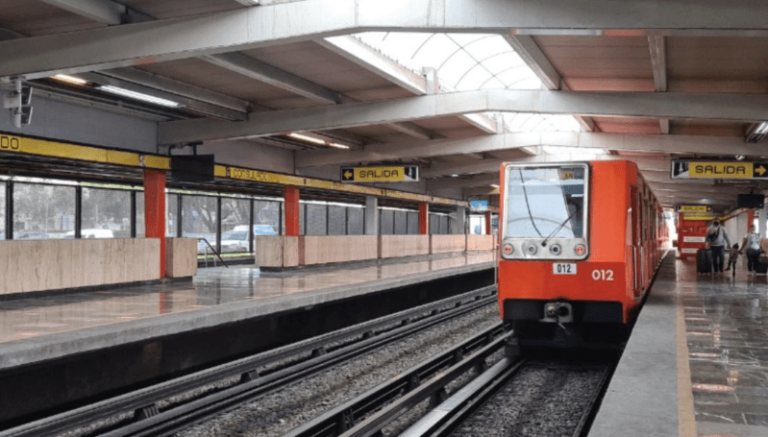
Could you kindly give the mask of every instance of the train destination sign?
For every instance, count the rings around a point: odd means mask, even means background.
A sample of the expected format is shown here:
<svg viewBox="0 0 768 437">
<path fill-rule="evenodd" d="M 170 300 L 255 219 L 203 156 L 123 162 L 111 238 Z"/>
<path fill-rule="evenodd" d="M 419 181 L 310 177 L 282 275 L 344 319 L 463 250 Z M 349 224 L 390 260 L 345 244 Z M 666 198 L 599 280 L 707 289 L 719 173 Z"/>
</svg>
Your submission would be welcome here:
<svg viewBox="0 0 768 437">
<path fill-rule="evenodd" d="M 745 179 L 768 180 L 768 161 L 762 162 L 730 161 L 701 161 L 673 160 L 672 164 L 671 173 L 672 179 Z"/>
<path fill-rule="evenodd" d="M 379 166 L 357 167 L 341 167 L 341 182 L 348 183 L 396 182 L 417 182 L 419 179 L 419 167 L 415 165 L 405 165 L 403 166 Z"/>
</svg>

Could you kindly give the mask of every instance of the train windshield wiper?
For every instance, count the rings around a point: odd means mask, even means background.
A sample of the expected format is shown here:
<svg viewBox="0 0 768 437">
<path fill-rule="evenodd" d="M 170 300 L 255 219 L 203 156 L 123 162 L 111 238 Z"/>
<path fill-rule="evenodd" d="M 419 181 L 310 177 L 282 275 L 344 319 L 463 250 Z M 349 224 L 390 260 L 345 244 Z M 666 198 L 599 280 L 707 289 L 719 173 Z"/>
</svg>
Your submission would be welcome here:
<svg viewBox="0 0 768 437">
<path fill-rule="evenodd" d="M 581 206 L 577 205 L 577 206 L 571 214 L 564 220 L 561 223 L 557 228 L 542 241 L 542 247 L 545 247 L 548 240 L 552 237 L 569 221 L 573 218 L 575 214 L 581 210 Z"/>
</svg>

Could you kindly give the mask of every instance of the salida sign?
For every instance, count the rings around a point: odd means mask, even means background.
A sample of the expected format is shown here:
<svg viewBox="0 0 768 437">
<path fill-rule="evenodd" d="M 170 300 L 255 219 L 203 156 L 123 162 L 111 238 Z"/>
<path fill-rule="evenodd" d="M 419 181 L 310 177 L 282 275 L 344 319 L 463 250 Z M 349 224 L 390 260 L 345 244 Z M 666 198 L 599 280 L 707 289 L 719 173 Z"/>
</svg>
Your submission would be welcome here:
<svg viewBox="0 0 768 437">
<path fill-rule="evenodd" d="M 419 180 L 419 170 L 418 166 L 410 165 L 404 166 L 384 166 L 352 167 L 342 167 L 340 181 L 346 183 L 361 183 L 384 182 L 414 182 Z"/>
<path fill-rule="evenodd" d="M 711 179 L 768 179 L 768 162 L 723 161 L 688 161 L 676 160 L 672 162 L 671 177 L 674 179 L 694 179 L 698 178 Z"/>
</svg>

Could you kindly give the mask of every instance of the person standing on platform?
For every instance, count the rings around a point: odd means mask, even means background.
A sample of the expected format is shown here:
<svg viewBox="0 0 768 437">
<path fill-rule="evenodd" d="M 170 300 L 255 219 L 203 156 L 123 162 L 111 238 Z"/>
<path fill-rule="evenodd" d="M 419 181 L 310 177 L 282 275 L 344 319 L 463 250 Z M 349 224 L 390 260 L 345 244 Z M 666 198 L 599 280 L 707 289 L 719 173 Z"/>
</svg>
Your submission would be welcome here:
<svg viewBox="0 0 768 437">
<path fill-rule="evenodd" d="M 757 272 L 757 266 L 759 259 L 761 249 L 760 246 L 760 237 L 755 225 L 751 225 L 749 233 L 747 233 L 743 239 L 741 251 L 747 250 L 746 251 L 749 276 L 755 276 Z"/>
<path fill-rule="evenodd" d="M 706 238 L 712 251 L 713 271 L 723 273 L 724 263 L 725 247 L 731 245 L 725 228 L 721 226 L 720 221 L 717 217 L 711 226 L 707 229 Z"/>
</svg>

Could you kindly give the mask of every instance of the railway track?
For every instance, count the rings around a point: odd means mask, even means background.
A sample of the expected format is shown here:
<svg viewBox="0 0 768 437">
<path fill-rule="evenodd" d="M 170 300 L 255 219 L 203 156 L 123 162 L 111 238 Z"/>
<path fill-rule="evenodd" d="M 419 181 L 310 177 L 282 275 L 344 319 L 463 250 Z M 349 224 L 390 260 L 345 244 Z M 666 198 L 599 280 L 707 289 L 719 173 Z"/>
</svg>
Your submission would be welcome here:
<svg viewBox="0 0 768 437">
<path fill-rule="evenodd" d="M 453 434 L 485 436 L 494 435 L 564 435 L 562 427 L 575 437 L 583 436 L 592 418 L 599 400 L 610 379 L 616 360 L 608 359 L 598 363 L 573 364 L 569 359 L 543 361 L 510 358 L 503 354 L 514 334 L 500 324 L 413 368 L 289 432 L 285 437 L 358 437 L 399 435 L 409 437 L 441 437 Z M 561 426 L 557 434 L 541 433 L 529 426 L 528 434 L 522 417 L 504 418 L 504 405 L 514 401 L 503 393 L 506 387 L 514 386 L 524 374 L 537 371 L 551 372 L 560 382 L 567 382 L 569 376 L 576 375 L 575 380 L 586 379 L 587 390 L 579 390 L 574 394 L 578 399 L 562 399 L 562 405 L 572 409 L 575 400 L 579 410 L 570 412 L 571 420 Z M 481 410 L 495 408 L 488 403 L 494 397 L 504 425 L 496 421 L 489 425 L 485 413 L 479 420 L 481 424 L 469 432 L 457 430 Z M 552 384 L 545 384 L 533 395 L 534 399 L 550 399 L 558 394 L 552 392 Z M 426 408 L 426 413 L 414 422 L 413 411 Z M 458 387 L 467 376 L 474 377 L 462 387 Z M 555 414 L 542 406 L 540 414 Z M 500 357 L 497 361 L 488 367 L 489 358 Z M 455 390 L 448 396 L 448 389 L 452 385 Z M 550 418 L 536 418 L 545 422 Z"/>
<path fill-rule="evenodd" d="M 0 432 L 0 437 L 35 437 L 52 436 L 84 428 L 103 421 L 115 422 L 86 435 L 116 436 L 163 436 L 172 434 L 243 404 L 361 356 L 372 351 L 496 302 L 494 285 L 371 321 L 195 373 L 90 405 Z M 183 397 L 190 392 L 219 383 L 219 388 L 209 390 L 200 396 L 191 396 L 182 401 L 168 402 L 169 399 Z"/>
</svg>

